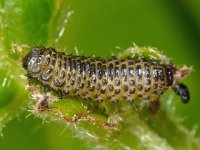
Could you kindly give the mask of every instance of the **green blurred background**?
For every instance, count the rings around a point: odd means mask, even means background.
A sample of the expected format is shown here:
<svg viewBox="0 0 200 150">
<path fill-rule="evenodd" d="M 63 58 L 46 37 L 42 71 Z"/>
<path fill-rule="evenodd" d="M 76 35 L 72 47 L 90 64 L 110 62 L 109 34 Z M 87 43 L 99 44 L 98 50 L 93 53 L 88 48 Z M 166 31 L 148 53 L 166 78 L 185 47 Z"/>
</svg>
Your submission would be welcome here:
<svg viewBox="0 0 200 150">
<path fill-rule="evenodd" d="M 194 67 L 195 71 L 187 78 L 183 82 L 189 87 L 191 94 L 191 100 L 189 104 L 185 105 L 181 103 L 179 97 L 172 92 L 171 93 L 174 97 L 174 105 L 176 105 L 176 114 L 185 120 L 183 122 L 191 131 L 195 125 L 199 126 L 200 122 L 200 103 L 199 99 L 200 71 L 200 53 L 199 49 L 200 45 L 200 1 L 196 0 L 151 0 L 119 0 L 115 1 L 111 0 L 86 0 L 46 1 L 48 0 L 38 1 L 18 0 L 18 2 L 23 3 L 25 8 L 28 8 L 26 12 L 21 12 L 25 17 L 26 21 L 34 19 L 37 25 L 37 29 L 33 27 L 29 30 L 35 30 L 35 36 L 28 41 L 22 37 L 20 42 L 24 42 L 31 45 L 43 43 L 46 43 L 46 46 L 54 46 L 54 40 L 57 34 L 53 32 L 48 33 L 44 30 L 50 30 L 57 26 L 61 28 L 63 23 L 62 18 L 57 23 L 53 21 L 49 27 L 36 22 L 49 21 L 50 14 L 33 14 L 34 10 L 53 9 L 58 6 L 62 2 L 61 6 L 65 9 L 71 10 L 74 12 L 68 23 L 63 36 L 59 41 L 58 48 L 62 50 L 64 49 L 69 53 L 75 53 L 75 47 L 85 55 L 89 56 L 94 55 L 102 57 L 107 57 L 114 53 L 116 54 L 122 50 L 115 47 L 117 46 L 125 49 L 132 46 L 133 42 L 140 46 L 151 46 L 156 47 L 169 57 L 172 58 L 174 63 L 180 66 L 186 64 Z M 83 142 L 75 138 L 75 134 L 69 131 L 61 124 L 50 123 L 45 123 L 41 125 L 41 120 L 33 117 L 25 118 L 28 113 L 24 113 L 20 117 L 13 120 L 3 130 L 3 136 L 0 140 L 0 149 L 3 150 L 17 149 L 24 150 L 28 149 L 31 150 L 39 149 L 43 150 L 58 149 L 87 149 L 87 145 Z M 26 22 L 24 26 L 17 26 L 16 30 L 23 32 L 24 28 L 30 27 L 30 24 Z M 46 34 L 50 40 L 49 42 L 39 38 L 41 34 Z M 19 34 L 15 34 L 16 38 L 9 41 L 17 42 Z M 2 10 L 6 7 L 6 2 L 2 0 Z M 4 35 L 8 36 L 15 31 L 10 30 Z M 197 129 L 197 137 L 200 137 L 200 131 Z M 32 13 L 28 13 L 29 8 L 33 9 Z M 12 17 L 13 20 L 18 21 L 18 18 Z M 35 2 L 31 6 L 30 5 L 31 2 Z M 6 16 L 6 11 L 2 12 Z M 11 44 L 7 40 L 7 45 Z M 66 133 L 62 130 L 67 130 Z"/>
</svg>

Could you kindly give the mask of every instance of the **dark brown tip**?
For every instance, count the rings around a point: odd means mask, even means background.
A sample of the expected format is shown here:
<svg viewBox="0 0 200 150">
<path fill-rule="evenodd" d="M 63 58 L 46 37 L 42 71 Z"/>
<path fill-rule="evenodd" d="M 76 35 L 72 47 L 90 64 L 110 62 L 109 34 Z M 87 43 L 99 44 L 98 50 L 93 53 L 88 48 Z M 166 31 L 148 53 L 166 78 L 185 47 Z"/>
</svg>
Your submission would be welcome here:
<svg viewBox="0 0 200 150">
<path fill-rule="evenodd" d="M 190 99 L 190 94 L 188 89 L 187 86 L 181 83 L 177 84 L 177 85 L 173 87 L 173 91 L 174 90 L 176 94 L 180 95 L 181 98 L 183 103 L 188 103 Z"/>
</svg>

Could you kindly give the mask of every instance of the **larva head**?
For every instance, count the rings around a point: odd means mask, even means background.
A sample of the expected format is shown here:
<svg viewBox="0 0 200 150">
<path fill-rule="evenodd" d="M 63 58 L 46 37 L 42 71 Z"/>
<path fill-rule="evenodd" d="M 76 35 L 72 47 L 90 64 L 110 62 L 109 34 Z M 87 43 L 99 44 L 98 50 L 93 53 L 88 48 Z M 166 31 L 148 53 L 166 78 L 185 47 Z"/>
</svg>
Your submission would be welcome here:
<svg viewBox="0 0 200 150">
<path fill-rule="evenodd" d="M 27 70 L 28 74 L 34 75 L 33 76 L 37 74 L 41 71 L 42 65 L 44 58 L 45 48 L 43 47 L 33 47 L 32 49 L 31 47 L 30 53 L 24 57 L 26 58 L 23 59 L 23 67 Z"/>
</svg>

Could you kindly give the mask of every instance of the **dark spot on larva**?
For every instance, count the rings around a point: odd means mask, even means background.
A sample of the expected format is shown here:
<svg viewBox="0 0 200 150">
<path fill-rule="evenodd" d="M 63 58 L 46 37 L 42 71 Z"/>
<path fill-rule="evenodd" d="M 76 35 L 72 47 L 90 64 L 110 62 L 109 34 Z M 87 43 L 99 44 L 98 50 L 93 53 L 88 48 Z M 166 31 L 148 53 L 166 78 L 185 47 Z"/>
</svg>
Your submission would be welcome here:
<svg viewBox="0 0 200 150">
<path fill-rule="evenodd" d="M 129 92 L 129 94 L 134 94 L 135 90 L 136 89 L 130 89 Z"/>
<path fill-rule="evenodd" d="M 142 78 L 142 69 L 141 65 L 137 65 L 136 68 L 136 76 L 138 81 L 140 82 Z"/>
<path fill-rule="evenodd" d="M 123 85 L 123 88 L 124 92 L 128 91 L 128 86 L 127 85 Z"/>
<path fill-rule="evenodd" d="M 81 65 L 80 60 L 75 61 L 77 62 L 76 65 L 77 71 L 80 75 L 81 71 Z"/>
<path fill-rule="evenodd" d="M 94 91 L 95 87 L 92 85 L 89 86 L 89 91 Z"/>
<path fill-rule="evenodd" d="M 156 67 L 153 67 L 153 75 L 154 81 L 158 81 L 158 71 Z"/>
<path fill-rule="evenodd" d="M 78 90 L 78 88 L 74 88 L 73 93 L 75 94 Z"/>
<path fill-rule="evenodd" d="M 122 77 L 124 81 L 127 81 L 127 77 L 126 66 L 127 65 L 123 64 L 121 70 Z"/>
<path fill-rule="evenodd" d="M 103 102 L 103 99 L 98 99 L 98 102 L 101 103 Z"/>
<path fill-rule="evenodd" d="M 62 53 L 58 53 L 58 59 L 62 60 Z"/>
<path fill-rule="evenodd" d="M 96 94 L 95 93 L 93 97 L 96 98 L 99 96 Z"/>
<path fill-rule="evenodd" d="M 63 62 L 62 65 L 62 66 L 65 70 L 66 66 L 66 62 Z"/>
<path fill-rule="evenodd" d="M 74 85 L 74 80 L 72 78 L 70 81 L 71 86 L 72 85 Z"/>
<path fill-rule="evenodd" d="M 86 82 L 86 87 L 89 88 L 90 86 L 90 81 L 88 79 Z"/>
<path fill-rule="evenodd" d="M 52 52 L 56 52 L 56 50 L 54 48 L 51 47 L 47 48 L 47 49 Z"/>
<path fill-rule="evenodd" d="M 101 94 L 105 94 L 106 93 L 106 89 L 101 89 L 100 93 L 101 91 Z"/>
<path fill-rule="evenodd" d="M 115 85 L 118 86 L 120 86 L 120 80 L 116 79 L 115 81 Z"/>
<path fill-rule="evenodd" d="M 153 84 L 153 89 L 157 89 L 158 88 L 158 84 Z"/>
<path fill-rule="evenodd" d="M 133 101 L 133 99 L 127 99 L 127 102 L 132 103 Z"/>
<path fill-rule="evenodd" d="M 163 91 L 161 90 L 160 91 L 159 89 L 158 94 L 160 97 L 163 93 Z"/>
<path fill-rule="evenodd" d="M 65 72 L 63 70 L 60 74 L 60 79 L 63 79 L 65 76 Z"/>
<path fill-rule="evenodd" d="M 135 85 L 135 81 L 132 79 L 130 79 L 129 84 L 130 86 L 134 86 Z"/>
<path fill-rule="evenodd" d="M 127 99 L 127 96 L 122 96 L 123 99 Z"/>
<path fill-rule="evenodd" d="M 115 63 L 114 61 L 115 65 L 119 65 L 119 61 L 115 61 Z"/>
<path fill-rule="evenodd" d="M 89 93 L 87 92 L 82 92 L 82 95 L 85 96 Z"/>
<path fill-rule="evenodd" d="M 142 85 L 140 84 L 137 85 L 137 90 L 140 91 L 143 89 Z"/>
<path fill-rule="evenodd" d="M 44 89 L 46 93 L 48 92 L 50 88 L 49 89 L 49 85 L 45 84 L 43 84 Z"/>
<path fill-rule="evenodd" d="M 132 78 L 134 77 L 134 72 L 133 67 L 129 67 L 129 77 Z"/>
<path fill-rule="evenodd" d="M 66 89 L 64 89 L 64 92 L 67 96 L 69 93 L 70 92 Z"/>
<path fill-rule="evenodd" d="M 54 73 L 55 76 L 58 76 L 58 69 L 56 69 Z"/>
<path fill-rule="evenodd" d="M 110 100 L 111 98 L 111 96 L 107 96 L 107 99 Z"/>
<path fill-rule="evenodd" d="M 143 96 L 141 94 L 137 94 L 139 95 L 137 96 L 141 98 Z"/>
<path fill-rule="evenodd" d="M 42 74 L 41 73 L 40 78 L 44 81 L 51 81 L 52 77 L 53 76 L 49 76 Z"/>
<path fill-rule="evenodd" d="M 111 56 L 108 60 L 108 61 L 112 61 L 117 59 L 117 57 L 115 56 Z"/>
<path fill-rule="evenodd" d="M 92 62 L 92 63 L 96 61 L 92 58 L 90 58 L 90 62 Z"/>
<path fill-rule="evenodd" d="M 74 60 L 72 60 L 71 64 L 72 70 L 76 71 L 74 70 L 76 70 L 76 61 Z M 74 73 L 75 73 L 76 72 L 74 72 Z M 74 74 L 73 73 L 73 75 L 74 75 Z"/>
<path fill-rule="evenodd" d="M 81 77 L 77 77 L 77 83 L 79 84 L 81 81 Z"/>
<path fill-rule="evenodd" d="M 150 85 L 151 84 L 151 80 L 150 79 L 146 79 L 145 82 L 146 85 Z"/>
<path fill-rule="evenodd" d="M 82 74 L 82 78 L 85 82 L 86 79 L 86 75 L 84 74 Z"/>
<path fill-rule="evenodd" d="M 51 59 L 51 64 L 54 66 L 56 62 L 56 60 L 54 58 L 52 61 Z"/>
<path fill-rule="evenodd" d="M 133 61 L 132 60 L 128 62 L 128 65 L 132 66 L 133 65 Z"/>
<path fill-rule="evenodd" d="M 61 66 L 61 61 L 57 61 L 57 65 L 59 68 L 60 70 Z"/>
<path fill-rule="evenodd" d="M 151 91 L 150 90 L 150 87 L 145 87 L 144 91 L 147 92 Z"/>
<path fill-rule="evenodd" d="M 68 82 L 69 81 L 71 77 L 71 76 L 68 72 L 67 77 Z"/>
<path fill-rule="evenodd" d="M 159 82 L 158 87 L 160 89 L 164 87 L 164 84 L 160 83 Z"/>
<path fill-rule="evenodd" d="M 101 63 L 98 63 L 97 66 L 97 73 L 98 79 L 101 79 L 102 77 L 102 68 Z"/>
<path fill-rule="evenodd" d="M 47 56 L 45 64 L 48 64 L 46 65 L 50 64 L 50 58 L 48 57 Z"/>
<path fill-rule="evenodd" d="M 96 74 L 95 69 L 95 64 L 91 64 L 90 70 L 92 75 L 95 74 Z"/>
<path fill-rule="evenodd" d="M 51 57 L 52 54 L 52 51 L 50 49 L 48 53 Z"/>
<path fill-rule="evenodd" d="M 97 83 L 96 82 L 96 77 L 92 77 L 91 82 L 93 84 Z"/>
<path fill-rule="evenodd" d="M 173 77 L 173 73 L 171 68 L 166 68 L 166 74 L 167 82 L 167 86 L 171 86 L 173 83 L 173 79 L 174 81 Z"/>
<path fill-rule="evenodd" d="M 106 65 L 103 65 L 102 68 L 102 76 L 106 77 L 107 75 L 106 69 Z"/>
<path fill-rule="evenodd" d="M 57 56 L 55 52 L 52 56 L 55 60 L 56 59 L 56 55 Z"/>
<path fill-rule="evenodd" d="M 81 95 L 77 93 L 73 96 L 76 98 L 79 98 L 80 96 Z"/>
<path fill-rule="evenodd" d="M 85 74 L 86 70 L 86 65 L 84 61 L 83 63 L 82 61 L 81 66 L 82 70 L 81 68 L 82 72 L 84 72 Z"/>
<path fill-rule="evenodd" d="M 145 100 L 150 100 L 150 97 L 146 95 L 144 95 L 143 98 Z"/>
<path fill-rule="evenodd" d="M 106 79 L 102 79 L 102 86 L 106 85 L 107 84 L 107 80 Z"/>
<path fill-rule="evenodd" d="M 108 66 L 108 77 L 112 82 L 113 78 L 113 64 L 111 62 Z"/>
<path fill-rule="evenodd" d="M 147 67 L 145 67 L 144 74 L 145 77 L 150 78 L 150 69 Z"/>
<path fill-rule="evenodd" d="M 108 88 L 110 92 L 113 91 L 113 86 L 114 85 L 110 84 L 109 83 Z"/>
<path fill-rule="evenodd" d="M 156 90 L 152 92 L 154 93 L 152 94 L 157 94 L 157 90 Z"/>
<path fill-rule="evenodd" d="M 63 87 L 65 85 L 65 81 L 61 81 L 61 82 L 55 79 L 54 82 L 53 82 L 56 87 Z"/>
<path fill-rule="evenodd" d="M 123 63 L 124 61 L 125 63 L 125 59 L 124 59 L 119 60 Z"/>
<path fill-rule="evenodd" d="M 50 74 L 53 70 L 52 67 L 49 66 L 46 70 L 46 74 Z"/>
<path fill-rule="evenodd" d="M 164 76 L 164 72 L 163 68 L 160 68 L 159 66 L 158 70 L 158 74 L 160 78 L 161 81 L 164 81 L 165 80 Z"/>
<path fill-rule="evenodd" d="M 73 70 L 71 68 L 71 58 L 68 58 L 66 62 L 66 69 L 69 71 Z"/>
<path fill-rule="evenodd" d="M 67 59 L 67 57 L 65 55 L 63 58 L 64 63 Z"/>
<path fill-rule="evenodd" d="M 115 77 L 119 77 L 120 75 L 120 73 L 119 66 L 115 66 L 114 71 Z"/>
<path fill-rule="evenodd" d="M 98 83 L 96 89 L 99 90 L 101 89 L 101 85 L 102 84 Z"/>
<path fill-rule="evenodd" d="M 90 97 L 86 96 L 84 99 L 88 101 L 92 100 L 91 99 Z"/>
<path fill-rule="evenodd" d="M 115 89 L 115 94 L 119 94 L 120 93 L 120 89 Z"/>
<path fill-rule="evenodd" d="M 84 87 L 84 83 L 80 83 L 79 85 L 79 89 L 80 87 L 81 89 Z"/>
</svg>

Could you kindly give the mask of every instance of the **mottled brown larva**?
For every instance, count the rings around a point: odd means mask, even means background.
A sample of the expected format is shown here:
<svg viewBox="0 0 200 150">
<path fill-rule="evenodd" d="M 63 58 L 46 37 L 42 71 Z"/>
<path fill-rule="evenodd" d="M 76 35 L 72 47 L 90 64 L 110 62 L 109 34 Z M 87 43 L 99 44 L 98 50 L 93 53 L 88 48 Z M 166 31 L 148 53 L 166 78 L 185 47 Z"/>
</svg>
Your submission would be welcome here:
<svg viewBox="0 0 200 150">
<path fill-rule="evenodd" d="M 148 99 L 152 101 L 158 99 L 168 88 L 172 87 L 177 94 L 181 96 L 183 102 L 187 103 L 189 99 L 189 92 L 186 86 L 177 82 L 187 74 L 185 69 L 178 69 L 174 64 L 161 64 L 157 61 L 153 60 L 135 59 L 127 57 L 122 59 L 118 59 L 112 56 L 110 59 L 105 59 L 90 57 L 66 55 L 60 52 L 56 52 L 54 48 L 33 47 L 28 55 L 23 60 L 23 65 L 28 73 L 28 77 L 36 80 L 40 83 L 47 89 L 52 89 L 58 93 L 60 97 L 66 95 L 70 97 L 78 97 L 86 99 L 91 99 L 100 101 L 107 100 L 115 102 L 122 100 L 132 101 L 138 98 Z"/>
</svg>

